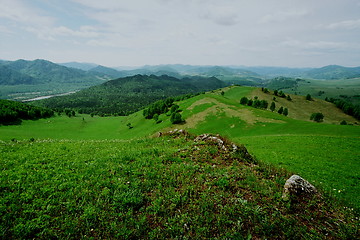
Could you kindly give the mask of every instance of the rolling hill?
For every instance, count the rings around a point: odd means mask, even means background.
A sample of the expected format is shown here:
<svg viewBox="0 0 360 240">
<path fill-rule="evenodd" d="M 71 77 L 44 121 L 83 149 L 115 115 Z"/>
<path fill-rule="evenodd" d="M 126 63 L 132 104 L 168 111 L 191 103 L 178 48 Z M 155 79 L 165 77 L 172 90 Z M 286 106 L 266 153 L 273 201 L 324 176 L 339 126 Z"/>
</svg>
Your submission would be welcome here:
<svg viewBox="0 0 360 240">
<path fill-rule="evenodd" d="M 6 67 L 25 75 L 32 77 L 34 80 L 33 84 L 54 83 L 73 83 L 86 81 L 90 82 L 92 80 L 97 80 L 91 78 L 87 73 L 81 70 L 70 68 L 53 63 L 49 61 L 43 60 L 38 59 L 33 61 L 19 60 L 2 64 Z"/>
<path fill-rule="evenodd" d="M 334 80 L 339 79 L 359 78 L 360 76 L 360 67 L 353 67 L 355 68 L 346 67 L 335 65 L 331 65 L 320 68 L 314 69 L 307 71 L 303 74 L 305 78 L 306 77 L 316 79 Z"/>
<path fill-rule="evenodd" d="M 56 64 L 49 61 L 39 59 L 32 61 L 21 60 L 13 61 L 4 61 L 0 63 L 0 83 L 1 87 L 0 92 L 0 98 L 14 100 L 25 100 L 42 96 L 46 96 L 56 94 L 60 94 L 75 91 L 92 86 L 100 84 L 107 80 L 111 79 L 102 73 L 88 72 L 79 69 L 71 68 Z"/>
<path fill-rule="evenodd" d="M 104 83 L 100 85 L 89 88 L 67 96 L 56 97 L 35 102 L 35 104 L 51 108 L 62 108 L 60 109 L 70 108 L 79 110 L 84 113 L 106 114 L 119 115 L 127 115 L 140 109 L 160 99 L 182 95 L 198 93 L 223 87 L 226 84 L 214 77 L 210 78 L 194 77 L 179 79 L 165 75 L 161 76 L 149 75 L 135 75 L 135 76 L 116 79 Z"/>
<path fill-rule="evenodd" d="M 6 238 L 41 238 L 90 236 L 96 238 L 243 238 L 312 239 L 350 239 L 359 237 L 359 223 L 356 211 L 360 208 L 358 169 L 360 127 L 355 124 L 356 120 L 337 110 L 335 106 L 321 100 L 307 101 L 304 96 L 291 95 L 292 101 L 277 97 L 276 108 L 287 106 L 290 115 L 286 116 L 270 111 L 242 105 L 238 101 L 243 97 L 272 100 L 273 92 L 265 93 L 256 88 L 234 86 L 202 94 L 177 102 L 186 121 L 180 125 L 172 125 L 167 114 L 160 114 L 161 123 L 145 119 L 141 111 L 125 117 L 93 117 L 83 114 L 72 117 L 61 116 L 35 121 L 25 121 L 19 126 L 0 126 L 1 197 L 0 205 L 3 210 L 0 225 Z M 281 197 L 284 183 L 293 174 L 298 174 L 311 182 L 321 194 L 311 199 L 283 201 Z M 309 120 L 309 115 L 314 111 L 324 111 L 324 122 L 316 123 Z M 351 125 L 338 125 L 341 119 L 346 119 Z M 210 140 L 198 135 L 210 132 Z M 173 129 L 186 129 L 190 134 L 178 131 Z M 225 148 L 220 145 L 218 138 L 224 143 Z M 239 151 L 232 152 L 235 146 Z M 110 84 L 121 84 L 116 81 Z"/>
<path fill-rule="evenodd" d="M 0 65 L 0 85 L 18 85 L 29 84 L 33 84 L 35 83 L 35 79 L 32 77 L 28 75 L 22 73 L 6 66 L 2 65 Z"/>
</svg>

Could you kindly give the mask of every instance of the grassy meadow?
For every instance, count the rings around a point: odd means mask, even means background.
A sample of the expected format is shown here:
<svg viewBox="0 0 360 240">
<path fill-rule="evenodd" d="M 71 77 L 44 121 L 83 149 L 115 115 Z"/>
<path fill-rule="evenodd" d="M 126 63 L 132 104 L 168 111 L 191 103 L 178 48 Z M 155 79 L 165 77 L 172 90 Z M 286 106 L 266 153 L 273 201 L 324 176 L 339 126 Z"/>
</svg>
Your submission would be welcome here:
<svg viewBox="0 0 360 240">
<path fill-rule="evenodd" d="M 289 116 L 238 104 L 242 96 L 269 100 L 269 106 L 274 95 L 262 93 L 258 88 L 242 87 L 231 87 L 199 95 L 178 103 L 186 122 L 182 124 L 172 125 L 165 113 L 160 115 L 161 123 L 144 119 L 141 111 L 126 117 L 91 117 L 87 114 L 74 117 L 61 116 L 33 121 L 23 121 L 21 125 L 0 126 L 1 205 L 0 235 L 9 238 L 21 239 L 28 238 L 90 238 L 94 239 L 105 238 L 132 239 L 146 238 L 197 239 L 257 239 L 268 238 L 291 239 L 348 239 L 359 237 L 360 181 L 359 177 L 360 141 L 360 129 L 355 119 L 340 112 L 335 106 L 320 100 L 306 101 L 304 97 L 292 95 L 292 101 L 276 98 L 276 108 L 283 106 L 289 109 Z M 286 202 L 281 200 L 282 189 L 286 179 L 294 173 L 300 175 L 321 190 L 323 196 L 301 203 L 294 201 Z M 174 128 L 184 129 L 195 135 L 206 133 L 219 134 L 239 145 L 243 144 L 255 158 L 246 158 L 244 154 L 225 152 L 212 142 L 195 142 L 192 136 L 168 136 L 156 138 L 157 132 L 166 132 Z M 325 114 L 324 122 L 316 123 L 309 120 L 311 112 L 319 109 Z M 340 120 L 345 120 L 353 125 L 340 125 Z"/>
<path fill-rule="evenodd" d="M 96 239 L 105 238 L 128 239 L 226 239 L 276 238 L 281 239 L 320 239 L 326 236 L 332 238 L 350 238 L 357 235 L 358 222 L 351 209 L 340 208 L 331 201 L 316 197 L 300 204 L 295 201 L 286 202 L 281 200 L 282 189 L 287 176 L 286 171 L 277 171 L 266 165 L 255 163 L 240 146 L 240 151 L 234 152 L 225 151 L 214 142 L 195 142 L 191 136 L 166 137 L 138 140 L 38 140 L 1 143 L 0 209 L 1 213 L 0 230 L 3 239 L 35 239 Z"/>
</svg>

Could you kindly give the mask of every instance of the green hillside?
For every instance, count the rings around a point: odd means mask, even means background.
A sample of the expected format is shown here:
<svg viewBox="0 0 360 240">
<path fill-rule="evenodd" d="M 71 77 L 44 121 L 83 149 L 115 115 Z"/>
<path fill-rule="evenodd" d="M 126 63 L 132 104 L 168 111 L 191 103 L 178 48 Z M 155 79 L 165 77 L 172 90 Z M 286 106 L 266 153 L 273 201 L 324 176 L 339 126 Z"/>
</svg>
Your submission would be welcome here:
<svg viewBox="0 0 360 240">
<path fill-rule="evenodd" d="M 125 117 L 101 117 L 78 114 L 74 117 L 59 116 L 35 121 L 23 121 L 22 125 L 10 126 L 0 126 L 0 152 L 2 200 L 0 209 L 2 213 L 1 230 L 6 238 L 64 238 L 142 238 L 267 239 L 347 239 L 359 237 L 359 225 L 358 212 L 360 208 L 359 188 L 360 129 L 355 119 L 343 113 L 330 103 L 316 99 L 309 101 L 303 96 L 291 95 L 291 101 L 276 96 L 276 108 L 274 112 L 239 104 L 241 98 L 266 100 L 270 103 L 274 96 L 273 92 L 265 93 L 258 88 L 242 87 L 230 87 L 198 95 L 177 103 L 186 122 L 179 125 L 171 125 L 169 114 L 160 114 L 161 123 L 145 118 L 140 111 Z M 295 173 L 308 180 L 321 191 L 321 196 L 305 202 L 285 201 L 281 199 L 282 188 L 286 179 Z M 194 137 L 204 133 L 220 134 L 226 145 L 232 140 L 241 150 L 238 154 L 230 153 L 212 142 L 205 141 L 195 142 Z M 310 122 L 310 114 L 314 111 L 322 111 L 325 117 L 322 123 Z M 167 136 L 167 132 L 175 128 L 185 129 L 193 135 Z M 288 109 L 288 117 L 276 112 L 281 106 Z M 350 125 L 339 125 L 345 119 Z M 248 155 L 242 145 L 246 147 L 253 157 Z M 157 137 L 161 131 L 162 137 Z"/>
<path fill-rule="evenodd" d="M 22 60 L 12 61 L 4 61 L 0 63 L 0 98 L 14 100 L 24 100 L 37 97 L 69 92 L 74 91 L 103 83 L 106 80 L 110 80 L 102 73 L 88 72 L 81 70 L 60 65 L 44 60 L 38 59 L 33 61 Z"/>
<path fill-rule="evenodd" d="M 75 109 L 83 113 L 92 113 L 100 115 L 127 115 L 136 111 L 160 99 L 188 94 L 192 94 L 220 88 L 226 84 L 214 77 L 210 78 L 196 77 L 185 78 L 179 79 L 165 75 L 161 76 L 149 75 L 136 75 L 129 77 L 121 78 L 109 81 L 97 86 L 92 87 L 67 96 L 56 97 L 34 102 L 34 104 L 51 108 L 58 108 L 63 109 L 68 108 Z"/>
</svg>

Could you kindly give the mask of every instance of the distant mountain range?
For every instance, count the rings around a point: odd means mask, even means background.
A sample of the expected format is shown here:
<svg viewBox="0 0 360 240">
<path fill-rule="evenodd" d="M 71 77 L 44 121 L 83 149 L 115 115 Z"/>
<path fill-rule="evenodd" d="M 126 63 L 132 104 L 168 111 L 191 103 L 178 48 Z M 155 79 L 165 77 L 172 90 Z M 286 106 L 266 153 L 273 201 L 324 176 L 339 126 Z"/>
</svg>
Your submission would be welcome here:
<svg viewBox="0 0 360 240">
<path fill-rule="evenodd" d="M 21 60 L 13 61 L 0 61 L 0 85 L 7 85 L 29 84 L 60 83 L 69 83 L 86 82 L 90 85 L 95 85 L 101 83 L 100 79 L 107 80 L 136 75 L 138 74 L 147 75 L 153 74 L 157 76 L 166 75 L 179 78 L 190 76 L 216 77 L 224 81 L 230 81 L 234 79 L 246 80 L 252 82 L 260 81 L 262 79 L 280 76 L 293 77 L 298 77 L 330 80 L 360 77 L 360 67 L 353 67 L 353 68 L 334 65 L 327 66 L 320 68 L 294 68 L 276 67 L 216 66 L 199 66 L 175 64 L 170 65 L 144 66 L 140 68 L 129 70 L 123 70 L 102 66 L 91 63 L 81 63 L 73 62 L 58 64 L 53 63 L 49 61 L 39 59 L 32 61 Z"/>
<path fill-rule="evenodd" d="M 8 99 L 25 100 L 43 96 L 53 95 L 78 91 L 82 89 L 101 84 L 112 79 L 123 78 L 138 75 L 170 76 L 178 79 L 182 79 L 196 76 L 208 78 L 215 77 L 225 83 L 225 85 L 235 84 L 251 86 L 259 86 L 266 87 L 270 79 L 276 79 L 272 84 L 278 86 L 284 83 L 284 80 L 279 81 L 276 77 L 294 78 L 293 82 L 298 78 L 320 79 L 329 80 L 337 79 L 360 78 L 360 67 L 346 67 L 334 65 L 327 66 L 320 68 L 296 68 L 274 67 L 220 66 L 200 66 L 176 64 L 161 65 L 151 66 L 149 65 L 137 68 L 123 67 L 111 68 L 91 63 L 81 63 L 73 62 L 57 64 L 46 60 L 37 59 L 32 61 L 22 60 L 10 61 L 0 60 L 0 98 Z M 292 81 L 286 80 L 286 85 Z"/>
</svg>

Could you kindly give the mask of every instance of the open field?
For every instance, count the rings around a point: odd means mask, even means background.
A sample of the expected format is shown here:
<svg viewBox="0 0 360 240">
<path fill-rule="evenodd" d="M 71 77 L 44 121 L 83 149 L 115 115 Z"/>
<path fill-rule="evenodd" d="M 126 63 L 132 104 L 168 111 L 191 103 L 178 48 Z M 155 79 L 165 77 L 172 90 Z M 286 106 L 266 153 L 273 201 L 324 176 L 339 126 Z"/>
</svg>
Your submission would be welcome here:
<svg viewBox="0 0 360 240">
<path fill-rule="evenodd" d="M 306 79 L 303 81 L 298 82 L 298 86 L 295 88 L 287 89 L 283 89 L 286 93 L 302 95 L 310 94 L 315 97 L 323 99 L 327 98 L 337 98 L 346 100 L 345 96 L 350 98 L 346 99 L 355 104 L 360 105 L 360 95 L 359 97 L 360 89 L 360 78 L 355 78 L 351 79 L 329 80 L 320 80 Z M 322 91 L 324 93 L 318 93 Z"/>
<path fill-rule="evenodd" d="M 360 210 L 360 181 L 359 177 L 360 141 L 360 127 L 356 125 L 339 125 L 340 120 L 346 118 L 349 123 L 355 124 L 356 120 L 338 111 L 336 107 L 318 100 L 308 102 L 302 97 L 292 95 L 293 103 L 281 98 L 277 102 L 277 108 L 283 104 L 289 108 L 289 117 L 267 110 L 261 110 L 239 104 L 240 98 L 257 96 L 261 99 L 273 98 L 255 88 L 241 87 L 232 87 L 199 95 L 178 103 L 187 122 L 172 126 L 166 114 L 160 115 L 161 123 L 144 119 L 141 111 L 126 117 L 91 117 L 87 115 L 78 115 L 72 118 L 61 116 L 33 121 L 25 121 L 20 125 L 0 126 L 1 163 L 2 214 L 11 225 L 2 225 L 0 230 L 4 235 L 18 238 L 79 236 L 96 238 L 114 236 L 121 238 L 159 237 L 172 238 L 180 237 L 189 238 L 203 237 L 238 238 L 282 236 L 286 238 L 311 239 L 354 237 L 358 233 L 359 219 L 352 214 Z M 238 161 L 211 145 L 189 142 L 184 139 L 154 138 L 157 132 L 166 132 L 174 128 L 185 129 L 194 134 L 210 133 L 219 134 L 239 144 L 244 144 L 255 158 L 255 162 L 244 159 Z M 303 176 L 324 193 L 323 197 L 300 210 L 281 200 L 281 189 L 286 179 L 293 173 Z M 321 107 L 326 108 L 325 121 L 321 123 L 310 122 L 306 115 Z M 346 205 L 339 210 L 332 198 L 340 199 Z M 294 215 L 301 222 L 295 225 Z M 321 223 L 314 227 L 313 222 Z"/>
<path fill-rule="evenodd" d="M 286 171 L 278 171 L 264 164 L 258 164 L 246 155 L 243 149 L 235 153 L 231 153 L 210 142 L 194 142 L 192 138 L 178 138 L 166 137 L 138 140 L 41 140 L 0 143 L 0 165 L 1 169 L 0 182 L 0 210 L 1 214 L 0 231 L 3 238 L 29 239 L 74 238 L 107 238 L 130 239 L 150 238 L 154 239 L 177 238 L 234 238 L 239 239 L 262 238 L 295 239 L 350 238 L 359 234 L 357 229 L 359 222 L 351 209 L 338 206 L 327 196 L 311 199 L 300 204 L 295 201 L 286 202 L 281 200 L 282 188 L 288 175 Z"/>
</svg>

